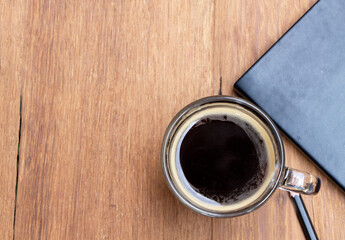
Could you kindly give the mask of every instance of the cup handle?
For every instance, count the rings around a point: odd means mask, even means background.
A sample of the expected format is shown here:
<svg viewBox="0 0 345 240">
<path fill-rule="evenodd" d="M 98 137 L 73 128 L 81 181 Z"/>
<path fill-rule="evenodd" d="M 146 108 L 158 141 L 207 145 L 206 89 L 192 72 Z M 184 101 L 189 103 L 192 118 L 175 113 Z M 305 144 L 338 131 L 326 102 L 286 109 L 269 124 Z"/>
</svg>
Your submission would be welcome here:
<svg viewBox="0 0 345 240">
<path fill-rule="evenodd" d="M 284 190 L 291 191 L 304 194 L 311 195 L 317 194 L 319 192 L 321 184 L 321 180 L 317 177 L 309 173 L 287 167 L 285 167 L 284 174 L 284 176 L 280 184 L 279 188 Z"/>
</svg>

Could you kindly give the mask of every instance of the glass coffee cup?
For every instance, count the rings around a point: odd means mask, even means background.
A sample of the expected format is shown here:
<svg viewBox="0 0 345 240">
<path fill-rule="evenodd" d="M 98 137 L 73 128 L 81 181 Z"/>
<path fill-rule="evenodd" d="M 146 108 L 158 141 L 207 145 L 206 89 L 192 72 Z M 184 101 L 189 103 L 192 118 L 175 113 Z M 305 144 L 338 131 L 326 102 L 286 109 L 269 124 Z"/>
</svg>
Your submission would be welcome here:
<svg viewBox="0 0 345 240">
<path fill-rule="evenodd" d="M 204 215 L 214 217 L 233 217 L 249 213 L 265 203 L 277 188 L 310 195 L 315 194 L 319 191 L 321 183 L 319 178 L 309 173 L 293 169 L 285 166 L 284 149 L 281 136 L 273 121 L 260 109 L 246 100 L 227 96 L 213 96 L 200 99 L 186 106 L 172 119 L 165 133 L 162 144 L 161 155 L 162 170 L 169 188 L 178 199 L 189 208 Z"/>
</svg>

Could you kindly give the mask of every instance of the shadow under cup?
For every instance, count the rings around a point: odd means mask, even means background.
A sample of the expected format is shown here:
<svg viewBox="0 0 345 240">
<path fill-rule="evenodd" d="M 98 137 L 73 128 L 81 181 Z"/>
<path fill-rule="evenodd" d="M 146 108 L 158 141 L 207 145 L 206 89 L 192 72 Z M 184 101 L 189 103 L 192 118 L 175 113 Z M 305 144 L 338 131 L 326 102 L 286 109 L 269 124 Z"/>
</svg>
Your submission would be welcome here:
<svg viewBox="0 0 345 240">
<path fill-rule="evenodd" d="M 242 215 L 251 212 L 263 204 L 272 194 L 278 186 L 288 190 L 300 191 L 308 194 L 317 192 L 320 186 L 319 178 L 315 180 L 313 175 L 288 169 L 284 164 L 284 150 L 282 141 L 277 128 L 271 119 L 261 110 L 252 104 L 242 99 L 225 96 L 212 96 L 195 101 L 184 108 L 176 115 L 170 123 L 165 133 L 162 145 L 161 158 L 162 169 L 168 185 L 170 189 L 178 199 L 188 207 L 202 214 L 213 217 L 232 217 Z M 228 116 L 232 119 L 236 119 L 238 125 L 249 124 L 259 133 L 265 145 L 266 154 L 264 155 L 267 166 L 262 182 L 253 190 L 243 197 L 229 201 L 222 202 L 218 202 L 205 196 L 197 191 L 187 180 L 182 169 L 180 159 L 180 149 L 183 139 L 193 126 L 202 119 L 209 116 Z M 302 174 L 303 178 L 300 182 L 296 181 L 298 174 Z M 304 177 L 311 179 L 306 186 Z M 317 186 L 310 184 L 317 181 Z"/>
</svg>

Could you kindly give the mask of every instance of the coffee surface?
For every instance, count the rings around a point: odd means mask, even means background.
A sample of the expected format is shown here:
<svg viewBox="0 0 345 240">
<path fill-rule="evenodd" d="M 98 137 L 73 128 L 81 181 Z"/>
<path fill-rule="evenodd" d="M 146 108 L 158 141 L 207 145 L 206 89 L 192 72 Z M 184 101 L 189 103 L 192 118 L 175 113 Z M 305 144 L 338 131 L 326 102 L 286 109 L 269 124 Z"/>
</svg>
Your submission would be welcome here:
<svg viewBox="0 0 345 240">
<path fill-rule="evenodd" d="M 186 134 L 182 140 L 180 147 L 180 163 L 184 174 L 187 180 L 194 190 L 202 195 L 219 203 L 226 204 L 239 200 L 246 197 L 255 191 L 262 182 L 264 178 L 267 166 L 263 142 L 259 134 L 254 131 L 249 124 L 241 126 L 227 116 L 210 116 L 200 119 Z"/>
</svg>

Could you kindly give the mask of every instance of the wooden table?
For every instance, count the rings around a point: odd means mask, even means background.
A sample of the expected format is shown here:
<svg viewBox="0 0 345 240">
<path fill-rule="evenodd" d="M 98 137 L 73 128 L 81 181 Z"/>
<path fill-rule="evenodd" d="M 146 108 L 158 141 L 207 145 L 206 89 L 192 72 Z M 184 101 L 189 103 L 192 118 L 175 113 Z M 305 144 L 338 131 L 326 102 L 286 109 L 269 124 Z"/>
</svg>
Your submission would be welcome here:
<svg viewBox="0 0 345 240">
<path fill-rule="evenodd" d="M 194 213 L 177 201 L 169 191 L 164 181 L 160 166 L 160 146 L 164 131 L 174 114 L 189 102 L 205 96 L 218 94 L 222 77 L 222 94 L 233 95 L 233 84 L 286 30 L 314 4 L 316 0 L 307 0 L 167 1 L 91 1 L 87 0 L 63 1 L 33 1 L 5 0 L 0 2 L 0 101 L 1 105 L 0 124 L 0 239 L 17 239 L 302 239 L 303 234 L 287 192 L 279 191 L 261 208 L 247 215 L 231 219 L 214 219 Z M 321 177 L 323 187 L 316 197 L 303 197 L 320 239 L 345 239 L 345 194 L 294 147 L 285 139 L 287 165 L 306 170 Z"/>
</svg>

